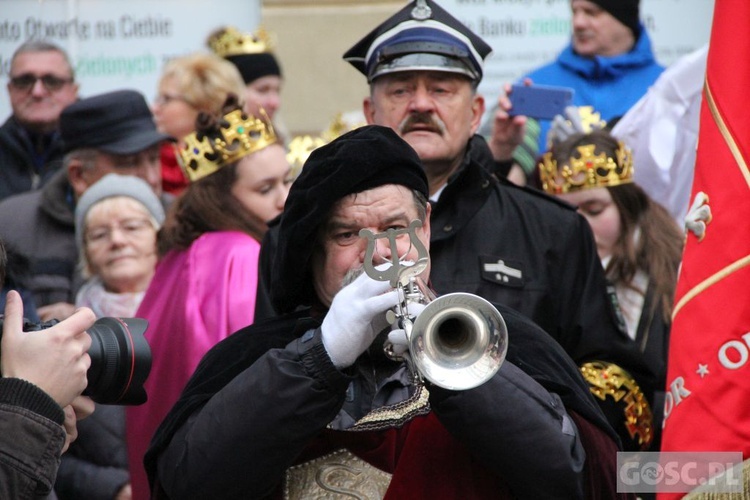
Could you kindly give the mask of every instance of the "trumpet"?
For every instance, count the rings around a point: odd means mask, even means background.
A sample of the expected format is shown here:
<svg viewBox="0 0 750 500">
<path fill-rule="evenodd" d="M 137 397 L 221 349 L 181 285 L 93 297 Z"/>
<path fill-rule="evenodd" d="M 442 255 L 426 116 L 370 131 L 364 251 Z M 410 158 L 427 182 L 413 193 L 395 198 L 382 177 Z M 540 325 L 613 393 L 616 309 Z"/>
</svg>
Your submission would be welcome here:
<svg viewBox="0 0 750 500">
<path fill-rule="evenodd" d="M 392 359 L 405 361 L 416 383 L 422 383 L 425 379 L 438 386 L 453 390 L 467 390 L 485 383 L 498 371 L 506 356 L 508 342 L 507 327 L 501 315 L 493 305 L 481 297 L 467 293 L 452 293 L 437 297 L 424 283 L 419 276 L 429 264 L 429 254 L 414 231 L 421 226 L 421 221 L 415 220 L 405 229 L 392 229 L 376 234 L 364 228 L 358 234 L 368 240 L 364 266 L 365 272 L 373 279 L 389 282 L 399 293 L 399 302 L 387 314 L 388 322 L 405 331 L 407 342 L 406 352 L 397 353 L 392 343 L 387 340 L 384 346 L 386 355 Z M 387 238 L 391 248 L 391 267 L 377 269 L 373 263 L 377 239 Z M 408 233 L 412 245 L 417 251 L 417 260 L 412 262 L 399 255 L 396 249 L 396 238 Z M 420 304 L 425 307 L 418 316 L 409 313 L 409 305 Z"/>
</svg>

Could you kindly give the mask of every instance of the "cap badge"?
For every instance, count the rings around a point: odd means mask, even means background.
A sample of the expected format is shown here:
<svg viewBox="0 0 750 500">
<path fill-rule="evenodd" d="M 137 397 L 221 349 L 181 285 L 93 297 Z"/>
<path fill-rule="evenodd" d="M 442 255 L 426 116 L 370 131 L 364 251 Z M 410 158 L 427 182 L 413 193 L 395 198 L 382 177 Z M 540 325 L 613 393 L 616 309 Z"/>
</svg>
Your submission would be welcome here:
<svg viewBox="0 0 750 500">
<path fill-rule="evenodd" d="M 432 9 L 426 4 L 426 0 L 416 0 L 416 6 L 412 9 L 411 14 L 412 19 L 420 21 L 423 21 L 430 18 L 432 15 Z"/>
</svg>

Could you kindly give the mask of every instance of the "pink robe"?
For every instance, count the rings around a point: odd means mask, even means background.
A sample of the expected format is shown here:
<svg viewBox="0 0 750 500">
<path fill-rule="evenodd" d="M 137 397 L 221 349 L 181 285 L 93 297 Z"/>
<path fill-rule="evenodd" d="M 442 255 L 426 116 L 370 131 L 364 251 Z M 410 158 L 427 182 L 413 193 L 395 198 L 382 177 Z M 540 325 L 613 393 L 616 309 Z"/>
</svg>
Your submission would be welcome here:
<svg viewBox="0 0 750 500">
<path fill-rule="evenodd" d="M 152 436 L 177 399 L 204 354 L 214 345 L 229 335 L 253 322 L 256 294 L 260 244 L 249 235 L 239 232 L 211 232 L 201 236 L 186 250 L 169 252 L 157 266 L 156 273 L 135 316 L 150 321 L 145 336 L 152 350 L 152 368 L 145 386 L 148 397 L 147 404 L 127 408 L 127 443 L 133 498 L 137 500 L 150 498 L 143 460 Z"/>
</svg>

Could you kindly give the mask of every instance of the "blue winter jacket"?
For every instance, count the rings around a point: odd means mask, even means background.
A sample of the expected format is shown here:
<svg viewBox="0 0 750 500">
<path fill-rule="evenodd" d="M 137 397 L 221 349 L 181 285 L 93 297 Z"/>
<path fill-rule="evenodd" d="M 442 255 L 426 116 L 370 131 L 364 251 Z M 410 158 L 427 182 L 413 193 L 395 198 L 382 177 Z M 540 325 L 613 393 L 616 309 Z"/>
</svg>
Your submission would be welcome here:
<svg viewBox="0 0 750 500">
<path fill-rule="evenodd" d="M 522 78 L 529 78 L 536 84 L 570 87 L 576 91 L 572 103 L 577 106 L 590 105 L 601 114 L 601 119 L 608 120 L 621 116 L 642 97 L 665 68 L 656 61 L 653 54 L 651 40 L 641 24 L 638 40 L 631 51 L 617 56 L 586 58 L 575 53 L 571 43 L 562 51 L 556 60 L 527 74 Z M 541 121 L 540 151 L 546 150 L 546 138 L 550 125 L 550 121 Z"/>
</svg>

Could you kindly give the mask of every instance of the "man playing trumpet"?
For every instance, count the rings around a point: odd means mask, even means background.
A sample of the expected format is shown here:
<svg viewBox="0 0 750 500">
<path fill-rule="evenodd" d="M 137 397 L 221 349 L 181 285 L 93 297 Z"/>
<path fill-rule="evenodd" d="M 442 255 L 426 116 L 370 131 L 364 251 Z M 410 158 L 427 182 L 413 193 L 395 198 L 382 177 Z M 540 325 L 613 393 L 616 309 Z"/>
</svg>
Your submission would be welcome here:
<svg viewBox="0 0 750 500">
<path fill-rule="evenodd" d="M 470 390 L 449 390 L 429 382 L 415 383 L 405 363 L 387 357 L 382 348 L 391 328 L 385 316 L 400 300 L 390 282 L 372 279 L 364 269 L 388 270 L 388 263 L 421 262 L 417 247 L 429 248 L 430 206 L 426 201 L 427 181 L 417 153 L 389 127 L 369 126 L 355 130 L 314 151 L 291 189 L 280 224 L 279 241 L 275 256 L 273 301 L 282 316 L 244 328 L 212 349 L 204 358 L 182 396 L 157 433 L 145 461 L 156 498 L 321 498 L 344 493 L 366 498 L 583 498 L 596 495 L 614 499 L 617 439 L 600 412 L 575 365 L 554 340 L 526 318 L 505 307 L 497 306 L 509 334 L 506 360 L 486 382 Z M 379 238 L 368 252 L 368 239 L 359 236 L 363 228 L 376 235 L 392 229 L 399 232 L 392 245 Z M 428 283 L 430 265 L 425 265 L 420 277 Z M 415 219 L 421 222 L 413 231 L 404 231 Z"/>
</svg>

